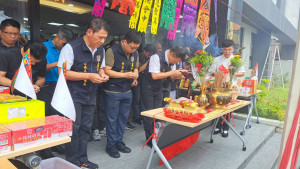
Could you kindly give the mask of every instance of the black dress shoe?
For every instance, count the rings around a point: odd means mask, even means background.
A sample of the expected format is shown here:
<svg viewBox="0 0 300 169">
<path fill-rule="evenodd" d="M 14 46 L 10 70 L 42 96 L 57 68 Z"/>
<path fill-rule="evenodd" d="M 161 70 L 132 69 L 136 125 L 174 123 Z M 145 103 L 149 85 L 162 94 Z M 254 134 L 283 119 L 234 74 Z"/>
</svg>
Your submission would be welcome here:
<svg viewBox="0 0 300 169">
<path fill-rule="evenodd" d="M 118 150 L 119 151 L 123 153 L 130 153 L 131 151 L 131 149 L 129 147 L 125 146 L 126 145 L 122 142 L 118 142 L 116 145 L 116 146 Z"/>
<path fill-rule="evenodd" d="M 224 138 L 228 137 L 228 131 L 224 130 L 222 133 L 222 137 L 226 137 Z"/>
<path fill-rule="evenodd" d="M 213 133 L 213 135 L 217 135 L 215 134 L 221 133 L 221 129 L 217 128 L 216 127 Z"/>
<path fill-rule="evenodd" d="M 110 157 L 117 158 L 121 157 L 120 156 L 120 154 L 118 150 L 115 146 L 114 146 L 110 148 L 106 148 L 106 152 L 108 153 Z"/>
<path fill-rule="evenodd" d="M 40 150 L 39 153 L 40 157 L 42 157 L 44 159 L 48 159 L 54 157 L 55 157 L 52 153 L 50 149 L 51 148 L 47 148 L 47 149 Z"/>
<path fill-rule="evenodd" d="M 136 119 L 135 118 L 134 123 L 141 125 L 143 124 L 141 119 Z"/>
<path fill-rule="evenodd" d="M 50 149 L 54 152 L 58 152 L 57 153 L 62 155 L 65 154 L 65 150 L 62 145 L 58 145 L 58 146 L 53 147 Z"/>
</svg>

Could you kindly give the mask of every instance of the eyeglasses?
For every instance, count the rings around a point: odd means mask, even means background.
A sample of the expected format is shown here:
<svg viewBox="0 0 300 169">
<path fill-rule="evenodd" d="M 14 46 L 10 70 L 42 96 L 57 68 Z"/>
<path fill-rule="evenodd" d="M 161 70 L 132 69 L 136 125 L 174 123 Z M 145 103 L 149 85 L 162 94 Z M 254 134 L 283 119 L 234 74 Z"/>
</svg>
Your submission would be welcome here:
<svg viewBox="0 0 300 169">
<path fill-rule="evenodd" d="M 132 50 L 136 50 L 140 47 L 132 47 L 132 46 L 128 44 L 128 45 L 131 49 Z"/>
<path fill-rule="evenodd" d="M 223 47 L 223 51 L 228 52 L 233 51 L 233 49 L 224 49 Z"/>
<path fill-rule="evenodd" d="M 2 31 L 4 33 L 10 36 L 19 36 L 21 34 L 19 33 L 13 33 Z"/>
</svg>

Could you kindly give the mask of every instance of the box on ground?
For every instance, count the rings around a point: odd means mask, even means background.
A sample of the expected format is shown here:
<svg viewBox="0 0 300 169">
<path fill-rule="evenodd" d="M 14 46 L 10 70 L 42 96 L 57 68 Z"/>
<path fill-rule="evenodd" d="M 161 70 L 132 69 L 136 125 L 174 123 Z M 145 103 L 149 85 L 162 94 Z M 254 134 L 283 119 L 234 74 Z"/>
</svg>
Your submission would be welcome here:
<svg viewBox="0 0 300 169">
<path fill-rule="evenodd" d="M 1 103 L 0 106 L 0 124 L 14 122 L 31 119 L 45 117 L 45 104 L 43 101 L 35 100 L 28 100 L 30 101 L 25 101 L 6 103 Z"/>
<path fill-rule="evenodd" d="M 11 150 L 11 131 L 8 129 L 2 126 L 0 126 L 0 154 L 3 153 L 10 152 Z"/>
<path fill-rule="evenodd" d="M 12 140 L 12 150 L 18 150 L 28 146 L 39 144 L 50 141 L 60 138 L 73 135 L 72 134 L 72 120 L 56 115 L 52 116 L 48 116 L 43 118 L 39 118 L 33 119 L 17 122 L 3 124 L 6 128 L 11 130 Z"/>
<path fill-rule="evenodd" d="M 53 158 L 42 160 L 40 165 L 41 169 L 80 169 L 80 168 L 69 162 L 65 160 L 58 157 L 53 157 Z"/>
</svg>

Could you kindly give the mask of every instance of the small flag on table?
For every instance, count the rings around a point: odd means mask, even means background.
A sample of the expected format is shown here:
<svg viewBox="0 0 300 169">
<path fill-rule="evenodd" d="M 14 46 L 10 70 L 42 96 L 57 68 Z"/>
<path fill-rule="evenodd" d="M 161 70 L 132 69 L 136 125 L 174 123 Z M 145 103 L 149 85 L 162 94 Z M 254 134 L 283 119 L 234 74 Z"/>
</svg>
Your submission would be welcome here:
<svg viewBox="0 0 300 169">
<path fill-rule="evenodd" d="M 66 62 L 64 62 L 60 73 L 56 87 L 54 93 L 53 98 L 51 102 L 51 105 L 58 111 L 69 118 L 74 121 L 76 120 L 76 114 L 74 104 L 68 88 L 65 77 L 66 67 Z"/>
</svg>

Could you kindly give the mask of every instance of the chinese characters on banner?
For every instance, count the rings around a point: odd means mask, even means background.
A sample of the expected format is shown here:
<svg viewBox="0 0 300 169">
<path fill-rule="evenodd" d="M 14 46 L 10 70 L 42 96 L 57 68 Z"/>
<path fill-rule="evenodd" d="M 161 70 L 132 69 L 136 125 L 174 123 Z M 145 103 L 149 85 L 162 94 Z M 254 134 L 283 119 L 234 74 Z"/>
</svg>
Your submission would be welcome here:
<svg viewBox="0 0 300 169">
<path fill-rule="evenodd" d="M 160 27 L 164 27 L 165 29 L 169 29 L 171 25 L 171 29 L 173 29 L 175 17 L 176 1 L 177 0 L 164 0 L 162 9 L 161 20 L 159 25 Z"/>
<path fill-rule="evenodd" d="M 151 29 L 151 33 L 155 35 L 157 34 L 157 30 L 159 21 L 159 17 L 161 5 L 161 0 L 155 0 L 154 2 L 154 6 L 152 14 L 152 20 Z"/>
<path fill-rule="evenodd" d="M 93 15 L 97 17 L 100 17 L 101 18 L 106 4 L 106 0 L 100 0 L 102 1 L 98 0 L 95 0 L 95 1 L 92 14 Z"/>
<path fill-rule="evenodd" d="M 195 33 L 195 24 L 197 13 L 198 0 L 185 0 L 183 12 L 183 15 L 181 29 L 181 34 L 183 34 L 185 32 L 186 35 L 190 35 Z"/>
<path fill-rule="evenodd" d="M 142 8 L 142 0 L 136 0 L 135 8 L 133 13 L 130 18 L 129 24 L 129 28 L 134 29 L 136 29 L 137 22 L 139 17 L 141 6 Z"/>
<path fill-rule="evenodd" d="M 175 20 L 173 29 L 171 28 L 171 24 L 169 30 L 167 37 L 167 39 L 171 40 L 175 40 L 176 33 L 178 24 L 181 11 L 182 3 L 183 5 L 183 0 L 177 0 L 177 5 L 176 9 Z"/>
<path fill-rule="evenodd" d="M 140 16 L 138 30 L 140 32 L 145 32 L 146 34 L 146 30 L 148 26 L 148 22 L 151 9 L 153 1 L 154 0 L 144 0 L 143 3 Z"/>
<path fill-rule="evenodd" d="M 198 38 L 203 45 L 208 44 L 209 38 L 209 29 L 210 11 L 210 0 L 201 0 L 200 9 L 199 8 L 198 18 L 195 35 L 195 38 Z M 200 37 L 199 35 L 200 33 Z"/>
<path fill-rule="evenodd" d="M 119 8 L 119 12 L 125 15 L 127 15 L 127 14 L 128 4 L 129 6 L 129 14 L 132 15 L 135 9 L 135 0 L 121 0 L 120 6 Z M 119 0 L 113 0 L 111 7 L 111 9 L 114 9 L 118 4 L 119 6 Z"/>
</svg>

